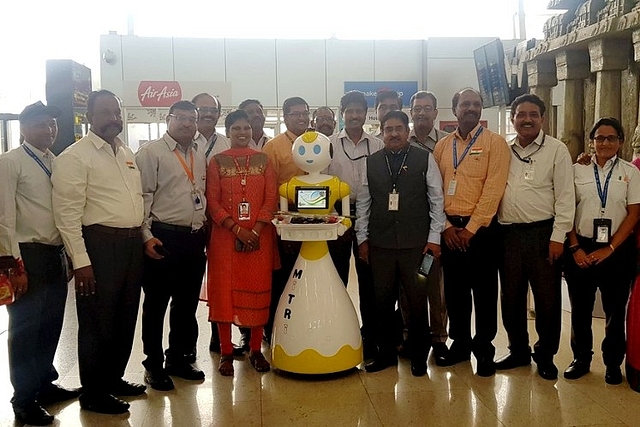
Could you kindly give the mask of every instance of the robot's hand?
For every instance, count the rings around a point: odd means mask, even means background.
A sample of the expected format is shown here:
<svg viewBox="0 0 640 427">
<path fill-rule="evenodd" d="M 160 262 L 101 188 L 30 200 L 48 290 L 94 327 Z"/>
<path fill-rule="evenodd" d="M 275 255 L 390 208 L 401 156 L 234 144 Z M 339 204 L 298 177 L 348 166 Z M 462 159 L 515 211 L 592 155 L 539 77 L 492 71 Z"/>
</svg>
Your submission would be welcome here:
<svg viewBox="0 0 640 427">
<path fill-rule="evenodd" d="M 352 227 L 352 223 L 350 218 L 344 218 L 340 223 L 346 227 L 345 229 Z"/>
</svg>

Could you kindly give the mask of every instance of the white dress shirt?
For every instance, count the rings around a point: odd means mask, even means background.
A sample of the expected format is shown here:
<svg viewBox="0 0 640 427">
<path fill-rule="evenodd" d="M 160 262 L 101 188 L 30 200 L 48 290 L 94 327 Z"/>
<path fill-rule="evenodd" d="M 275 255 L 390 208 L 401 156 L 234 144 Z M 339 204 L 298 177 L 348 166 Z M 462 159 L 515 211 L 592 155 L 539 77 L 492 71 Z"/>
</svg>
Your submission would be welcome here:
<svg viewBox="0 0 640 427">
<path fill-rule="evenodd" d="M 439 130 L 433 127 L 428 135 L 424 144 L 418 140 L 415 133 L 415 129 L 410 130 L 409 139 L 411 145 L 428 151 L 431 153 L 434 151 L 436 143 L 441 139 L 449 135 L 447 132 Z"/>
<path fill-rule="evenodd" d="M 366 158 L 384 147 L 383 141 L 363 131 L 360 139 L 357 144 L 352 141 L 344 129 L 340 133 L 331 135 L 330 140 L 333 145 L 333 158 L 329 166 L 324 173 L 338 177 L 342 181 L 348 183 L 351 189 L 350 202 L 355 203 L 357 199 L 358 189 L 361 187 L 366 174 Z"/>
<path fill-rule="evenodd" d="M 257 140 L 259 141 L 253 141 L 253 138 L 249 144 L 249 147 L 258 151 L 262 151 L 262 150 L 264 146 L 271 138 L 264 133 L 264 130 L 262 134 L 262 136 Z"/>
<path fill-rule="evenodd" d="M 428 242 L 440 245 L 441 238 L 441 234 L 444 230 L 446 218 L 444 211 L 444 198 L 442 177 L 438 166 L 433 155 L 429 154 L 427 172 L 425 178 L 427 189 L 427 196 L 429 204 L 430 228 L 427 240 Z M 362 185 L 358 186 L 359 190 L 357 197 L 356 208 L 356 214 L 358 218 L 355 227 L 356 234 L 358 245 L 368 240 L 368 228 L 371 204 L 372 202 L 367 181 L 366 164 L 365 164 Z"/>
<path fill-rule="evenodd" d="M 517 137 L 508 143 L 512 149 L 510 167 L 506 189 L 498 210 L 498 219 L 501 224 L 516 224 L 537 222 L 554 218 L 553 230 L 550 240 L 556 242 L 563 243 L 566 235 L 572 229 L 575 211 L 575 196 L 573 180 L 573 173 L 571 157 L 565 144 L 541 131 L 535 140 L 524 148 L 518 143 Z"/>
<path fill-rule="evenodd" d="M 186 151 L 166 132 L 161 138 L 144 145 L 136 154 L 136 162 L 141 174 L 145 213 L 145 219 L 142 227 L 143 241 L 148 241 L 153 237 L 150 228 L 153 221 L 175 225 L 190 227 L 194 230 L 200 229 L 206 221 L 206 203 L 205 194 L 206 172 L 206 162 L 204 153 L 198 151 L 193 143 Z M 176 156 L 176 152 L 182 158 L 188 167 L 193 169 L 194 183 L 192 184 L 181 163 Z M 192 194 L 196 191 L 201 201 L 202 209 L 196 210 Z M 193 165 L 191 165 L 191 153 L 193 153 Z"/>
<path fill-rule="evenodd" d="M 578 235 L 589 238 L 593 238 L 593 218 L 607 218 L 612 220 L 611 236 L 615 233 L 627 215 L 627 205 L 640 204 L 640 172 L 634 165 L 615 156 L 607 161 L 603 169 L 595 163 L 596 158 L 594 154 L 591 164 L 585 165 L 573 164 L 576 200 L 576 208 L 575 227 Z M 608 189 L 605 211 L 601 215 L 601 203 L 596 185 L 594 170 L 594 164 L 596 164 L 602 189 L 604 189 L 606 178 L 610 170 L 614 167 Z"/>
<path fill-rule="evenodd" d="M 110 144 L 99 137 L 90 130 L 89 134 L 70 146 L 56 158 L 53 164 L 53 204 L 55 221 L 75 269 L 91 265 L 82 234 L 82 227 L 96 224 L 118 228 L 130 228 L 142 226 L 144 211 L 140 174 L 131 150 L 119 140 L 115 154 Z"/>
<path fill-rule="evenodd" d="M 197 132 L 194 138 L 194 141 L 199 148 L 198 149 L 202 154 L 206 156 L 207 165 L 213 157 L 217 154 L 221 152 L 225 151 L 231 148 L 229 139 L 225 136 L 221 134 L 216 132 L 208 139 L 204 137 L 201 133 Z"/>
<path fill-rule="evenodd" d="M 40 243 L 50 245 L 62 245 L 62 240 L 54 221 L 51 197 L 52 184 L 49 177 L 36 160 L 31 157 L 23 147 L 28 147 L 34 155 L 41 160 L 45 168 L 51 171 L 51 165 L 54 155 L 48 149 L 44 152 L 25 141 L 24 145 L 14 149 L 0 156 L 0 180 L 2 187 L 0 194 L 0 256 L 10 255 L 16 258 L 21 258 L 18 242 Z"/>
</svg>

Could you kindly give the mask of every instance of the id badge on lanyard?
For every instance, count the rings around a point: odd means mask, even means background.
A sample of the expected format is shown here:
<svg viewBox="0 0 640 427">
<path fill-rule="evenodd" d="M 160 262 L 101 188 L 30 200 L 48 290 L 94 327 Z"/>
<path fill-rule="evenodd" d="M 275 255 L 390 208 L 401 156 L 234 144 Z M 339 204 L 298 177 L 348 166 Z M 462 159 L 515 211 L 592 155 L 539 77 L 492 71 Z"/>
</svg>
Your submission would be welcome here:
<svg viewBox="0 0 640 427">
<path fill-rule="evenodd" d="M 399 209 L 399 192 L 398 194 L 394 188 L 393 190 L 390 194 L 389 192 L 388 205 L 388 210 L 391 211 L 398 211 Z"/>
</svg>

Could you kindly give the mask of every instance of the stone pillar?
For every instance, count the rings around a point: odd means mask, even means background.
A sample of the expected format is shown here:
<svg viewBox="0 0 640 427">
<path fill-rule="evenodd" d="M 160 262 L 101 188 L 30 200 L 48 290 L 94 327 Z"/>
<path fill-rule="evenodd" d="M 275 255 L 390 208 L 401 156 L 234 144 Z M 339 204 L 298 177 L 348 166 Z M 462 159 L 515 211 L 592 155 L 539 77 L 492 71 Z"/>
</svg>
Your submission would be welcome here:
<svg viewBox="0 0 640 427">
<path fill-rule="evenodd" d="M 590 66 L 591 72 L 596 73 L 596 81 L 595 120 L 600 117 L 609 116 L 621 119 L 621 71 L 628 67 L 630 44 L 629 39 L 599 39 L 589 42 Z"/>
<path fill-rule="evenodd" d="M 551 91 L 553 86 L 557 85 L 556 70 L 555 61 L 547 59 L 543 60 L 538 59 L 527 62 L 527 70 L 530 93 L 534 94 L 541 98 L 547 107 L 547 110 L 551 110 L 552 106 L 552 102 Z M 547 119 L 543 124 L 543 131 L 548 134 L 550 125 Z"/>
<path fill-rule="evenodd" d="M 565 81 L 562 107 L 564 120 L 563 133 L 559 137 L 567 146 L 574 161 L 580 153 L 586 150 L 584 135 L 584 79 L 589 77 L 589 56 L 587 51 L 576 51 L 564 51 L 556 54 L 557 76 L 558 80 Z"/>
<path fill-rule="evenodd" d="M 630 134 L 628 138 L 627 138 L 630 143 L 634 158 L 640 155 L 640 105 L 638 108 L 638 114 L 636 122 L 637 124 L 632 135 Z M 636 63 L 640 63 L 640 30 L 634 30 L 632 34 L 633 48 L 634 56 L 634 60 Z M 636 97 L 636 101 L 638 100 Z"/>
</svg>

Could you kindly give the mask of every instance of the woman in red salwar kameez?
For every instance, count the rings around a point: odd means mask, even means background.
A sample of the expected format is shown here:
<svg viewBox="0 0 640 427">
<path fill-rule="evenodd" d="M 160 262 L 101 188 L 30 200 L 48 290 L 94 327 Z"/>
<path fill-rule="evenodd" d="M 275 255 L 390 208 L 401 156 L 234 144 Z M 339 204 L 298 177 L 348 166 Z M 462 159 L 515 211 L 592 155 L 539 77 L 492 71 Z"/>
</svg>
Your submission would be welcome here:
<svg viewBox="0 0 640 427">
<path fill-rule="evenodd" d="M 274 249 L 275 233 L 271 220 L 277 208 L 277 183 L 275 174 L 265 154 L 247 147 L 251 141 L 251 128 L 247 114 L 240 109 L 227 115 L 225 126 L 232 148 L 215 156 L 209 165 L 207 175 L 207 207 L 213 226 L 209 248 L 207 285 L 209 305 L 209 320 L 218 324 L 221 346 L 221 357 L 218 370 L 222 375 L 230 376 L 234 375 L 231 335 L 231 324 L 251 329 L 250 353 L 249 358 L 255 369 L 260 372 L 268 371 L 271 367 L 260 351 L 264 325 L 268 321 L 271 290 L 271 272 L 278 264 L 277 253 Z"/>
</svg>

